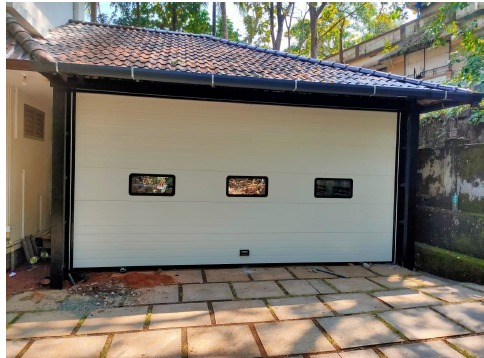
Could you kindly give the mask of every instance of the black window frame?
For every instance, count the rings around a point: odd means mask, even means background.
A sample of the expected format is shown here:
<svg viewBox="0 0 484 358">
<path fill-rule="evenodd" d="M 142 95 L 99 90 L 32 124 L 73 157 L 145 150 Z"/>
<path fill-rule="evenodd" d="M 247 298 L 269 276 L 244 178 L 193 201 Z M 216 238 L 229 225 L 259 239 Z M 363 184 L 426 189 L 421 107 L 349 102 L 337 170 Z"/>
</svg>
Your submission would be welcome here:
<svg viewBox="0 0 484 358">
<path fill-rule="evenodd" d="M 143 173 L 131 173 L 129 176 L 128 186 L 129 185 L 128 191 L 130 196 L 173 196 L 175 195 L 176 187 L 176 176 L 173 174 L 157 174 L 147 173 L 149 174 Z M 133 177 L 139 177 L 137 176 L 142 176 L 163 177 L 167 177 L 172 178 L 173 182 L 173 188 L 171 193 L 145 193 L 133 192 L 132 189 L 132 181 Z"/>
<path fill-rule="evenodd" d="M 353 179 L 349 178 L 315 178 L 314 183 L 314 197 L 317 198 L 328 198 L 345 199 L 349 199 L 353 198 Z M 317 193 L 317 184 L 318 180 L 342 180 L 349 181 L 350 183 L 350 196 L 334 196 L 336 195 L 328 196 L 318 196 Z"/>
<path fill-rule="evenodd" d="M 234 175 L 228 175 L 226 179 L 226 196 L 229 197 L 268 197 L 269 179 L 267 176 L 254 176 Z M 230 179 L 235 179 L 233 178 L 240 179 L 264 179 L 265 183 L 265 194 L 263 195 L 253 195 L 233 194 L 229 194 L 229 183 Z"/>
</svg>

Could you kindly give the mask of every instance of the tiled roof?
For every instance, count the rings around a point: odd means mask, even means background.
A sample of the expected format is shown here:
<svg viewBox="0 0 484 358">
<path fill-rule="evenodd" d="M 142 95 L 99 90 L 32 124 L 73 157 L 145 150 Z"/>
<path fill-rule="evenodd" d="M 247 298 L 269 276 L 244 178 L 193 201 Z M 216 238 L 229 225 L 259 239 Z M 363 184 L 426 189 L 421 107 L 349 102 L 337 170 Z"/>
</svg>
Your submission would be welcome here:
<svg viewBox="0 0 484 358">
<path fill-rule="evenodd" d="M 36 39 L 34 39 L 10 14 L 6 14 L 6 54 L 7 58 L 24 59 L 30 59 L 40 61 L 55 61 L 55 59 L 46 52 Z"/>
<path fill-rule="evenodd" d="M 290 80 L 327 84 L 382 87 L 400 89 L 429 89 L 466 94 L 470 91 L 452 86 L 442 85 L 383 72 L 305 57 L 231 41 L 210 36 L 151 29 L 73 21 L 63 26 L 53 29 L 45 39 L 33 40 L 13 18 L 7 15 L 7 35 L 16 40 L 34 60 L 63 63 L 121 67 L 133 67 L 154 70 L 234 76 L 265 79 Z"/>
<path fill-rule="evenodd" d="M 59 62 L 124 67 L 133 67 L 150 69 L 260 78 L 343 84 L 404 88 L 439 89 L 447 91 L 468 92 L 457 87 L 440 85 L 411 78 L 331 62 L 323 61 L 235 42 L 206 35 L 199 35 L 159 30 L 69 21 L 68 24 L 52 30 L 46 39 L 40 41 L 44 49 Z"/>
</svg>

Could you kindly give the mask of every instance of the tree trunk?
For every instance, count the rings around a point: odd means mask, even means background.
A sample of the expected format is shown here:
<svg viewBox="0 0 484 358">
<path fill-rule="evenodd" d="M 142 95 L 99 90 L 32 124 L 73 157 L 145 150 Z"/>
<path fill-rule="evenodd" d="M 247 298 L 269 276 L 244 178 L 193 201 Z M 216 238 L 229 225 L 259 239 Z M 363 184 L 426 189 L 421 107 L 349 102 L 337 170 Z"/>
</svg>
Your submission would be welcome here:
<svg viewBox="0 0 484 358">
<path fill-rule="evenodd" d="M 277 2 L 276 6 L 277 16 L 277 30 L 276 39 L 274 44 L 273 49 L 279 51 L 281 46 L 282 38 L 284 27 L 284 22 L 285 16 L 283 12 L 282 3 L 283 2 Z"/>
<path fill-rule="evenodd" d="M 270 28 L 270 32 L 272 45 L 273 49 L 275 44 L 274 25 L 274 4 L 275 3 L 271 2 L 269 4 L 269 14 Z"/>
<path fill-rule="evenodd" d="M 343 40 L 344 24 L 344 20 L 343 20 L 339 28 L 339 61 L 340 63 L 344 63 L 343 52 L 344 51 L 343 46 Z"/>
<path fill-rule="evenodd" d="M 94 23 L 98 22 L 97 21 L 98 13 L 97 15 L 98 3 L 96 2 L 91 2 L 89 3 L 90 11 L 90 21 Z"/>
<path fill-rule="evenodd" d="M 212 35 L 215 36 L 216 36 L 216 26 L 217 18 L 216 13 L 217 3 L 215 2 L 213 2 L 212 15 Z"/>
<path fill-rule="evenodd" d="M 178 20 L 177 15 L 177 4 L 175 3 L 173 3 L 171 4 L 172 8 L 172 31 L 177 31 Z"/>
<path fill-rule="evenodd" d="M 285 18 L 287 30 L 288 45 L 287 48 L 289 50 L 291 46 L 291 29 L 295 3 L 294 2 L 290 2 L 288 8 L 288 13 L 290 13 L 289 18 L 289 23 Z"/>
<path fill-rule="evenodd" d="M 227 17 L 226 10 L 226 3 L 224 2 L 220 2 L 221 15 L 221 19 L 222 33 L 223 38 L 228 39 Z"/>
<path fill-rule="evenodd" d="M 137 25 L 138 27 L 141 26 L 141 22 L 140 18 L 141 18 L 140 8 L 140 4 L 138 1 L 136 4 L 136 13 Z"/>
<path fill-rule="evenodd" d="M 311 48 L 311 58 L 318 58 L 318 45 L 317 26 L 317 22 L 324 8 L 328 3 L 324 2 L 316 9 L 317 3 L 308 3 L 309 7 L 310 23 L 310 32 L 311 32 L 310 36 L 311 44 L 310 42 Z"/>
</svg>

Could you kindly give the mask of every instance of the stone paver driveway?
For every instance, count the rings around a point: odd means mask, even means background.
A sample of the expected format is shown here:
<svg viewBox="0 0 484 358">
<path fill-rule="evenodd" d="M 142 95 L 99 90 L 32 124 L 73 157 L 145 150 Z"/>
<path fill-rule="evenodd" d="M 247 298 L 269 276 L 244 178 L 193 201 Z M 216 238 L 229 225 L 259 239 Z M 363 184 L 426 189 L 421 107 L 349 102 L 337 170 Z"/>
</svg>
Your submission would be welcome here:
<svg viewBox="0 0 484 358">
<path fill-rule="evenodd" d="M 138 291 L 140 298 L 134 301 L 128 299 L 121 307 L 96 309 L 86 313 L 65 309 L 74 298 L 66 291 L 42 291 L 42 300 L 26 300 L 24 296 L 36 294 L 31 292 L 12 297 L 7 302 L 6 356 L 22 358 L 33 357 L 260 357 L 311 357 L 334 358 L 367 357 L 484 357 L 484 286 L 465 284 L 434 277 L 425 273 L 409 271 L 392 265 L 370 265 L 364 268 L 360 265 L 300 266 L 288 266 L 177 270 L 174 284 Z M 349 278 L 342 278 L 316 270 L 336 272 Z"/>
</svg>

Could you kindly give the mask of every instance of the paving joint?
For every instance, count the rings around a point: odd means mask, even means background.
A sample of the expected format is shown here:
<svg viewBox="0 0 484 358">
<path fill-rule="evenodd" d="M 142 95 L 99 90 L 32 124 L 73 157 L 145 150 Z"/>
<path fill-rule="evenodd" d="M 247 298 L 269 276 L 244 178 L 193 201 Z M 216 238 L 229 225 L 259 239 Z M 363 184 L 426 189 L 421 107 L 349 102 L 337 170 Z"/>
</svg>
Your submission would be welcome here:
<svg viewBox="0 0 484 358">
<path fill-rule="evenodd" d="M 99 358 L 106 358 L 109 350 L 112 344 L 112 342 L 114 338 L 114 333 L 110 333 L 107 338 L 105 343 L 99 355 Z"/>
<path fill-rule="evenodd" d="M 248 326 L 252 335 L 261 354 L 261 357 L 265 358 L 269 356 L 268 355 L 258 334 L 255 327 L 254 323 L 249 323 Z"/>
<path fill-rule="evenodd" d="M 143 329 L 141 330 L 145 331 L 149 330 L 149 325 L 150 327 L 152 313 L 153 309 L 153 305 L 148 305 L 147 312 L 145 318 L 144 324 L 143 325 Z"/>
<path fill-rule="evenodd" d="M 214 313 L 213 303 L 211 301 L 207 301 L 207 304 L 210 317 L 211 323 L 211 324 L 215 326 L 216 324 L 215 311 Z"/>
<path fill-rule="evenodd" d="M 322 326 L 317 320 L 317 318 L 314 318 L 311 320 L 313 323 L 319 330 L 324 336 L 331 344 L 335 349 L 339 353 L 342 349 L 330 335 Z"/>
<path fill-rule="evenodd" d="M 182 329 L 181 327 L 181 357 L 184 358 L 188 358 L 188 352 L 189 354 L 188 347 L 188 331 L 187 327 L 183 327 Z"/>
</svg>

